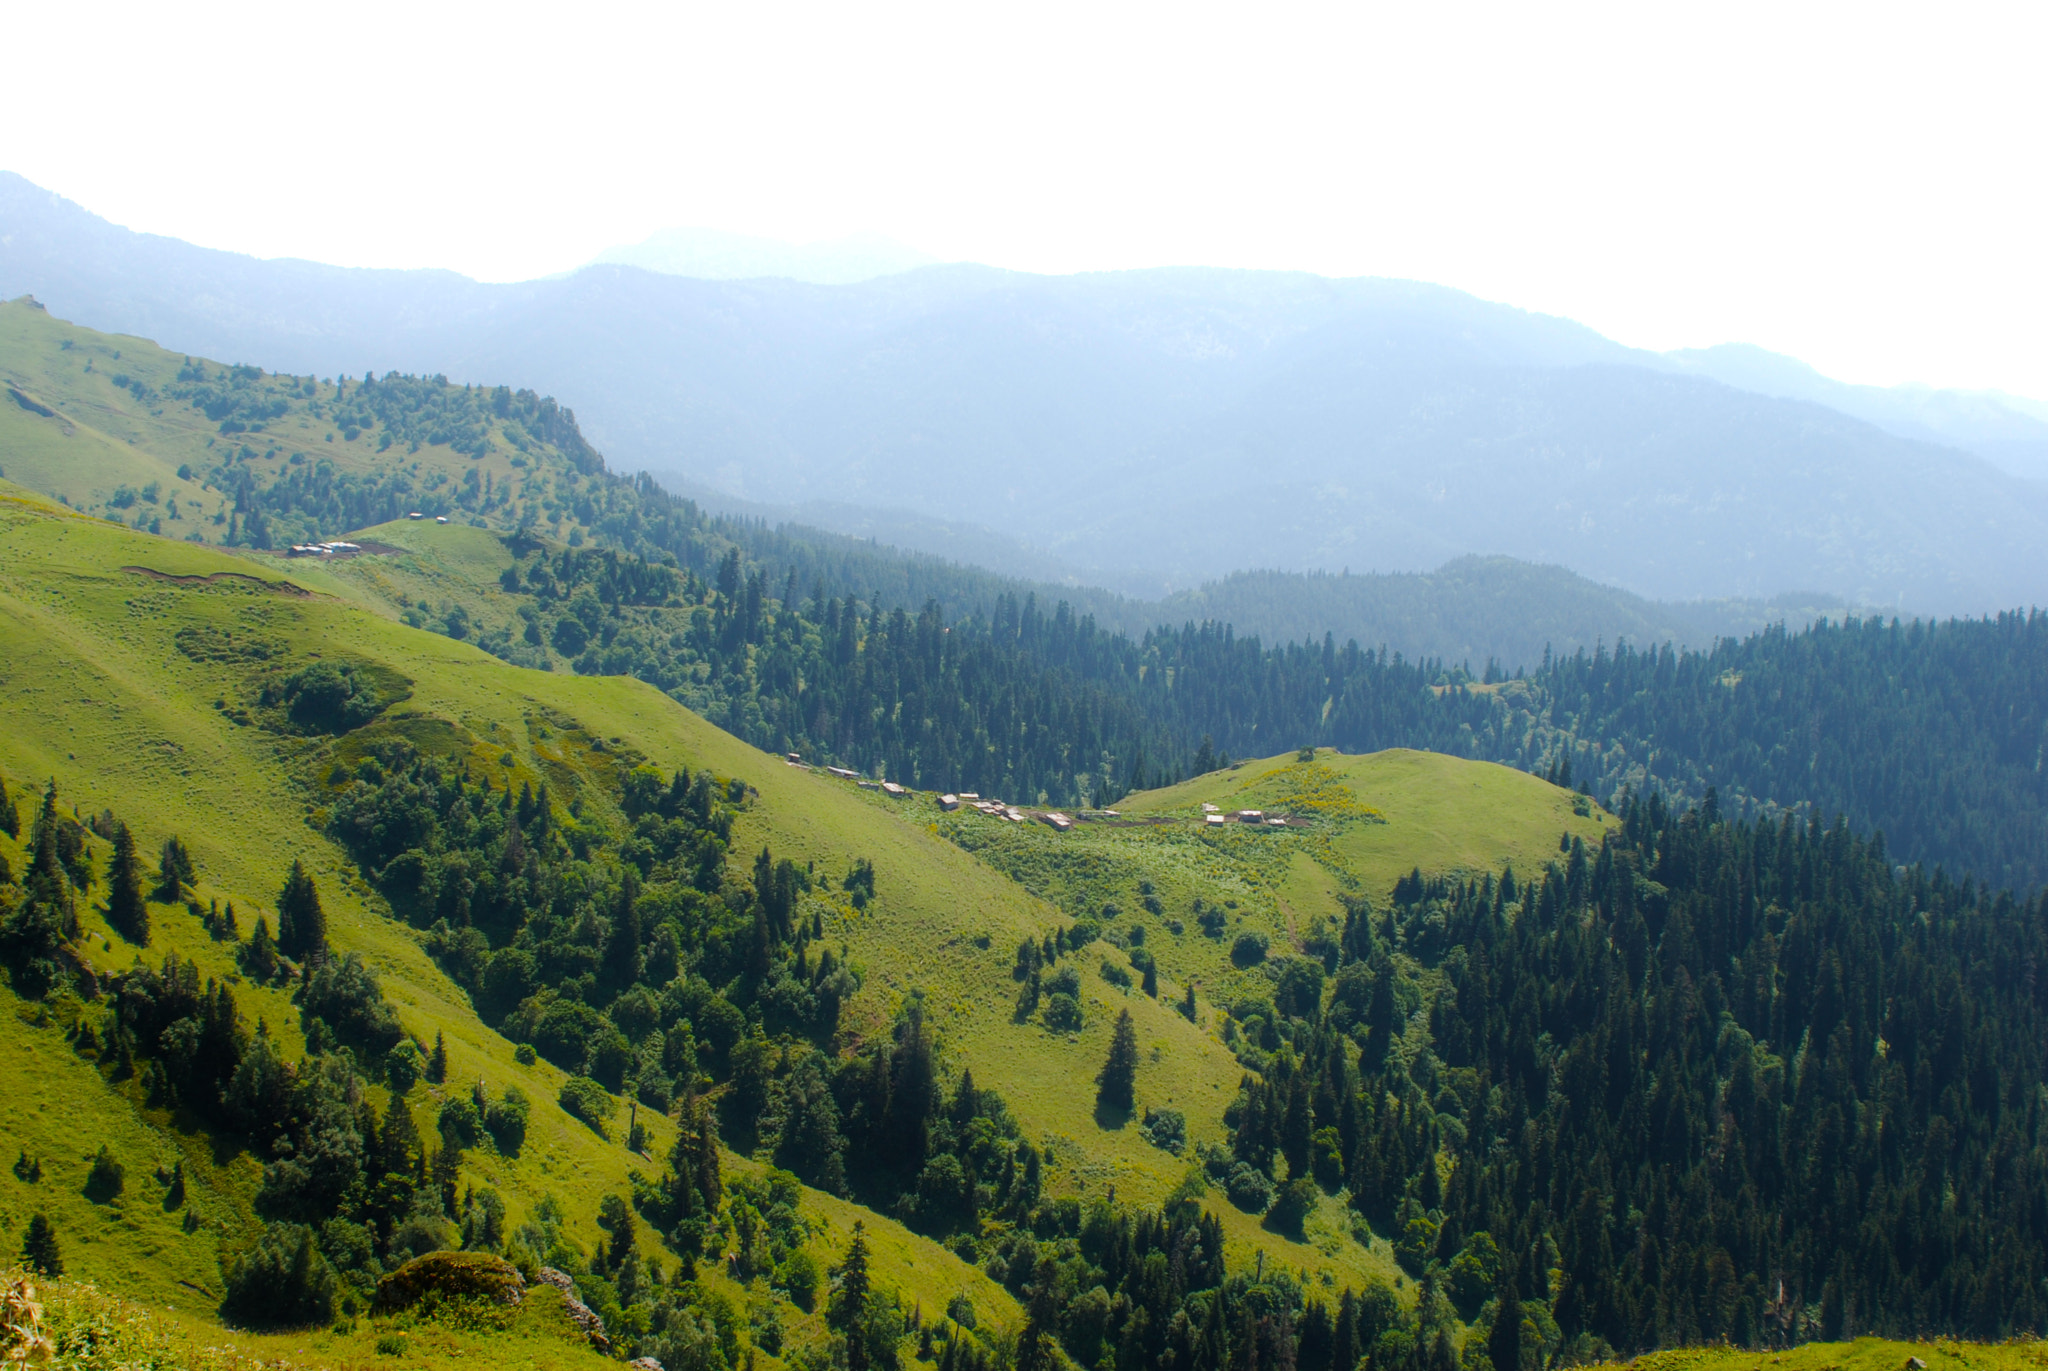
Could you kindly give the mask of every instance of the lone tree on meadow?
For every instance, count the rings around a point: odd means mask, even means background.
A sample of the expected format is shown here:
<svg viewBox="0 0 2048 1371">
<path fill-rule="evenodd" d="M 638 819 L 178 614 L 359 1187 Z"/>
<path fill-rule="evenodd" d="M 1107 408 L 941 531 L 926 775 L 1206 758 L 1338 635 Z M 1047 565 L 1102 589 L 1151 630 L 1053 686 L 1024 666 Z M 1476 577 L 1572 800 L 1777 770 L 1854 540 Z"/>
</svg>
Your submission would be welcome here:
<svg viewBox="0 0 2048 1371">
<path fill-rule="evenodd" d="M 124 822 L 116 826 L 113 838 L 113 852 L 108 874 L 109 894 L 107 916 L 109 923 L 128 940 L 140 945 L 147 945 L 150 933 L 148 912 L 142 889 L 141 874 L 132 833 Z"/>
<path fill-rule="evenodd" d="M 179 838 L 174 835 L 165 840 L 160 853 L 158 889 L 158 899 L 167 903 L 179 901 L 196 882 L 196 866 L 189 851 Z"/>
<path fill-rule="evenodd" d="M 295 859 L 278 899 L 278 948 L 285 956 L 303 960 L 325 954 L 327 942 L 326 921 L 314 883 L 299 859 Z"/>
<path fill-rule="evenodd" d="M 1126 1008 L 1121 1011 L 1114 1027 L 1109 1054 L 1098 1078 L 1097 1109 L 1117 1110 L 1127 1113 L 1134 1109 L 1134 1089 L 1138 1060 L 1138 1050 L 1133 1022 Z"/>
<path fill-rule="evenodd" d="M 43 1213 L 38 1212 L 32 1216 L 27 1227 L 22 1255 L 22 1264 L 48 1278 L 62 1277 L 64 1267 L 54 1227 Z"/>
</svg>

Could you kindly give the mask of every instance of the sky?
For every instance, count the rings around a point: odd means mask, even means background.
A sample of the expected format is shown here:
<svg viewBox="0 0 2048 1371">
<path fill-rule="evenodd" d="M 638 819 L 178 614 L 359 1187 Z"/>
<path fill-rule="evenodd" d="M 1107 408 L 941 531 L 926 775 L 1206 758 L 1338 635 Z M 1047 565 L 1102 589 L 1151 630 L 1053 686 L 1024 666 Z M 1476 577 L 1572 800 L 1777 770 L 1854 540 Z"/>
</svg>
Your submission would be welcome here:
<svg viewBox="0 0 2048 1371">
<path fill-rule="evenodd" d="M 246 5 L 20 5 L 8 20 L 10 59 L 0 91 L 0 164 L 122 225 L 235 251 L 364 266 L 438 266 L 497 281 L 561 272 L 666 226 L 704 226 L 800 242 L 875 231 L 939 256 L 1046 273 L 1193 264 L 1424 279 L 1588 324 L 1622 342 L 1659 350 L 1741 340 L 1797 356 L 1844 381 L 1992 388 L 2048 399 L 2048 179 L 2039 174 L 2048 85 L 2034 68 L 2048 38 L 2048 6 L 1941 4 L 1314 5 L 452 4 Z"/>
</svg>

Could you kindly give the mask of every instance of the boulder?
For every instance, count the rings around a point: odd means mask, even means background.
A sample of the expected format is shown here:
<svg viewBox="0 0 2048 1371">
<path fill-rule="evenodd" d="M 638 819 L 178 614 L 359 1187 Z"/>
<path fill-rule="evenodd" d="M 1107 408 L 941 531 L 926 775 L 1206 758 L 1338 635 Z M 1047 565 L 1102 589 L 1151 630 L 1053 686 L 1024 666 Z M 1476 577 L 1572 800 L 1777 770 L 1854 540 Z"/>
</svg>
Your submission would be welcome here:
<svg viewBox="0 0 2048 1371">
<path fill-rule="evenodd" d="M 523 1299 L 525 1284 L 516 1268 L 502 1258 L 488 1253 L 441 1251 L 415 1258 L 379 1280 L 374 1305 L 380 1314 L 409 1307 L 432 1291 L 447 1297 L 481 1298 L 515 1307 Z"/>
</svg>

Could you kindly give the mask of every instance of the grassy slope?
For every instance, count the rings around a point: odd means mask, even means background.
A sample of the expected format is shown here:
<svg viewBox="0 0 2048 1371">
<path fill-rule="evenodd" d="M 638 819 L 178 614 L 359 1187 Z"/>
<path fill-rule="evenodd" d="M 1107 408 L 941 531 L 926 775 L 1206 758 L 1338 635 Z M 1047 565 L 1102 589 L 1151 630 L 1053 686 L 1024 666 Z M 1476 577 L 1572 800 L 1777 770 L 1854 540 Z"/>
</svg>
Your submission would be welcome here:
<svg viewBox="0 0 2048 1371">
<path fill-rule="evenodd" d="M 343 474 L 416 466 L 422 484 L 439 475 L 456 481 L 472 470 L 501 488 L 562 463 L 550 452 L 521 458 L 506 440 L 476 460 L 437 444 L 379 454 L 380 429 L 365 430 L 352 442 L 313 407 L 332 402 L 336 388 L 323 383 L 312 405 L 294 397 L 291 412 L 257 432 L 223 438 L 206 416 L 163 394 L 187 359 L 141 338 L 104 334 L 60 320 L 20 300 L 0 303 L 0 468 L 8 479 L 62 499 L 73 507 L 129 522 L 159 518 L 163 537 L 219 542 L 228 527 L 212 522 L 229 497 L 197 480 L 241 445 L 276 454 L 254 463 L 275 473 L 301 453 L 306 461 L 328 460 Z M 139 488 L 157 482 L 161 499 L 112 510 L 107 504 L 121 485 Z M 158 393 L 149 401 L 114 383 L 114 376 L 131 377 Z M 10 387 L 54 414 L 40 415 L 11 398 Z M 179 467 L 190 466 L 196 479 L 179 479 Z M 180 517 L 166 517 L 173 498 Z M 331 528 L 320 535 L 334 538 L 345 531 Z"/>
<path fill-rule="evenodd" d="M 1404 749 L 1349 757 L 1325 750 L 1306 766 L 1291 753 L 1200 776 L 1171 788 L 1133 795 L 1119 806 L 1125 817 L 1169 820 L 1157 825 L 1118 827 L 1084 822 L 1065 835 L 1039 824 L 1011 824 L 964 810 L 938 818 L 941 830 L 1076 917 L 1116 905 L 1107 929 L 1145 927 L 1144 945 L 1160 963 L 1163 996 L 1176 995 L 1192 979 L 1205 997 L 1222 1001 L 1264 984 L 1260 970 L 1233 966 L 1229 949 L 1243 931 L 1265 934 L 1276 956 L 1298 946 L 1319 918 L 1335 932 L 1344 918 L 1340 895 L 1352 892 L 1382 903 L 1396 880 L 1417 866 L 1429 872 L 1496 873 L 1511 863 L 1528 875 L 1559 855 L 1560 835 L 1573 834 L 1595 843 L 1612 818 L 1596 808 L 1577 816 L 1572 793 L 1511 768 Z M 1312 814 L 1313 828 L 1280 830 L 1232 823 L 1213 830 L 1203 825 L 1201 805 L 1207 801 L 1227 813 L 1244 808 Z M 1228 912 L 1221 937 L 1205 937 L 1196 922 L 1196 901 Z M 1150 882 L 1162 912 L 1145 911 L 1144 882 Z"/>
<path fill-rule="evenodd" d="M 135 828 L 145 853 L 175 831 L 193 848 L 201 873 L 199 897 L 235 901 L 245 931 L 259 909 L 271 909 L 288 859 L 303 856 L 321 887 L 337 946 L 362 952 L 379 972 L 406 1028 L 428 1041 L 445 1032 L 451 1057 L 450 1089 L 517 1082 L 539 1105 L 520 1158 L 469 1153 L 471 1178 L 505 1190 L 516 1216 L 547 1192 L 562 1200 L 587 1242 L 597 1199 L 657 1164 L 604 1141 L 552 1105 L 562 1076 L 545 1063 L 523 1068 L 421 951 L 407 929 L 380 916 L 338 850 L 317 832 L 308 777 L 326 745 L 233 725 L 211 702 L 244 688 L 234 672 L 179 655 L 170 639 L 185 624 L 225 624 L 262 632 L 304 655 L 342 644 L 415 680 L 404 709 L 464 725 L 487 765 L 509 752 L 518 760 L 499 774 L 531 780 L 591 761 L 567 750 L 563 732 L 530 737 L 525 720 L 544 710 L 605 737 L 632 738 L 666 768 L 682 763 L 760 779 L 774 806 L 804 802 L 780 786 L 782 767 L 709 728 L 637 681 L 576 679 L 513 669 L 459 643 L 375 618 L 332 598 L 294 596 L 232 580 L 177 586 L 119 569 L 132 563 L 175 575 L 271 574 L 214 550 L 140 535 L 21 499 L 4 500 L 0 520 L 0 764 L 19 792 L 28 778 L 56 777 L 63 798 L 88 813 L 110 806 Z M 33 1208 L 49 1208 L 67 1236 L 140 1223 L 141 1244 L 74 1243 L 75 1270 L 156 1301 L 208 1306 L 212 1296 L 174 1286 L 181 1279 L 215 1292 L 214 1247 L 226 1234 L 214 1224 L 191 1236 L 146 1212 L 163 1191 L 148 1174 L 182 1153 L 189 1173 L 206 1170 L 175 1123 L 98 1084 L 54 1028 L 34 1030 L 11 1014 L 4 1032 L 35 1048 L 0 1058 L 0 1139 L 46 1155 L 45 1179 L 35 1188 L 0 1173 L 0 1204 L 14 1226 Z M 1017 1316 L 1009 1296 L 935 1245 L 876 1219 L 878 1271 L 929 1306 L 962 1289 L 998 1324 Z M 173 949 L 216 977 L 235 974 L 229 947 L 212 942 L 182 909 L 155 905 L 151 960 Z M 104 1135 L 128 1166 L 130 1195 L 119 1216 L 83 1207 L 78 1178 Z M 797 825 L 819 852 L 870 851 L 887 871 L 891 844 L 872 841 L 873 818 L 849 824 L 827 804 Z M 245 1159 L 222 1170 L 221 1193 L 200 1206 L 238 1232 L 256 1181 L 255 1166 Z M 1029 899 L 941 844 L 907 831 L 892 834 L 981 876 L 1016 921 L 1047 917 Z M 239 986 L 245 1005 L 294 1041 L 297 1018 L 281 993 Z M 108 968 L 127 966 L 137 953 L 87 913 L 94 959 Z M 745 837 L 794 846 L 773 820 L 755 818 Z M 412 1100 L 425 1130 L 439 1089 L 418 1086 Z M 73 1130 L 49 1115 L 89 1110 L 93 1127 Z M 666 1121 L 653 1121 L 655 1157 L 673 1137 Z M 818 1197 L 821 1217 L 842 1216 L 841 1205 Z M 836 1257 L 847 1222 L 821 1250 Z M 0 846 L 20 870 L 20 848 L 0 838 Z M 63 1062 L 63 1074 L 37 1072 L 44 1063 Z"/>
</svg>

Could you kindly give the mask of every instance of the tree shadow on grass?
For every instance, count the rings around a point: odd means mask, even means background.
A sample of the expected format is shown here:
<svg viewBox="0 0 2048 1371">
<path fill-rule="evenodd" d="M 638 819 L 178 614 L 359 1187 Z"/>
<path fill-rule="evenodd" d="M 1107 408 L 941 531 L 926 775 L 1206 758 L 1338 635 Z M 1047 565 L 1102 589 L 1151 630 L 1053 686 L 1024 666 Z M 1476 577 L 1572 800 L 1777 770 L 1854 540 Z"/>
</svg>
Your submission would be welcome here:
<svg viewBox="0 0 2048 1371">
<path fill-rule="evenodd" d="M 1099 1128 L 1114 1131 L 1123 1129 L 1130 1123 L 1136 1112 L 1132 1109 L 1098 1100 L 1094 1110 L 1094 1119 Z"/>
</svg>

